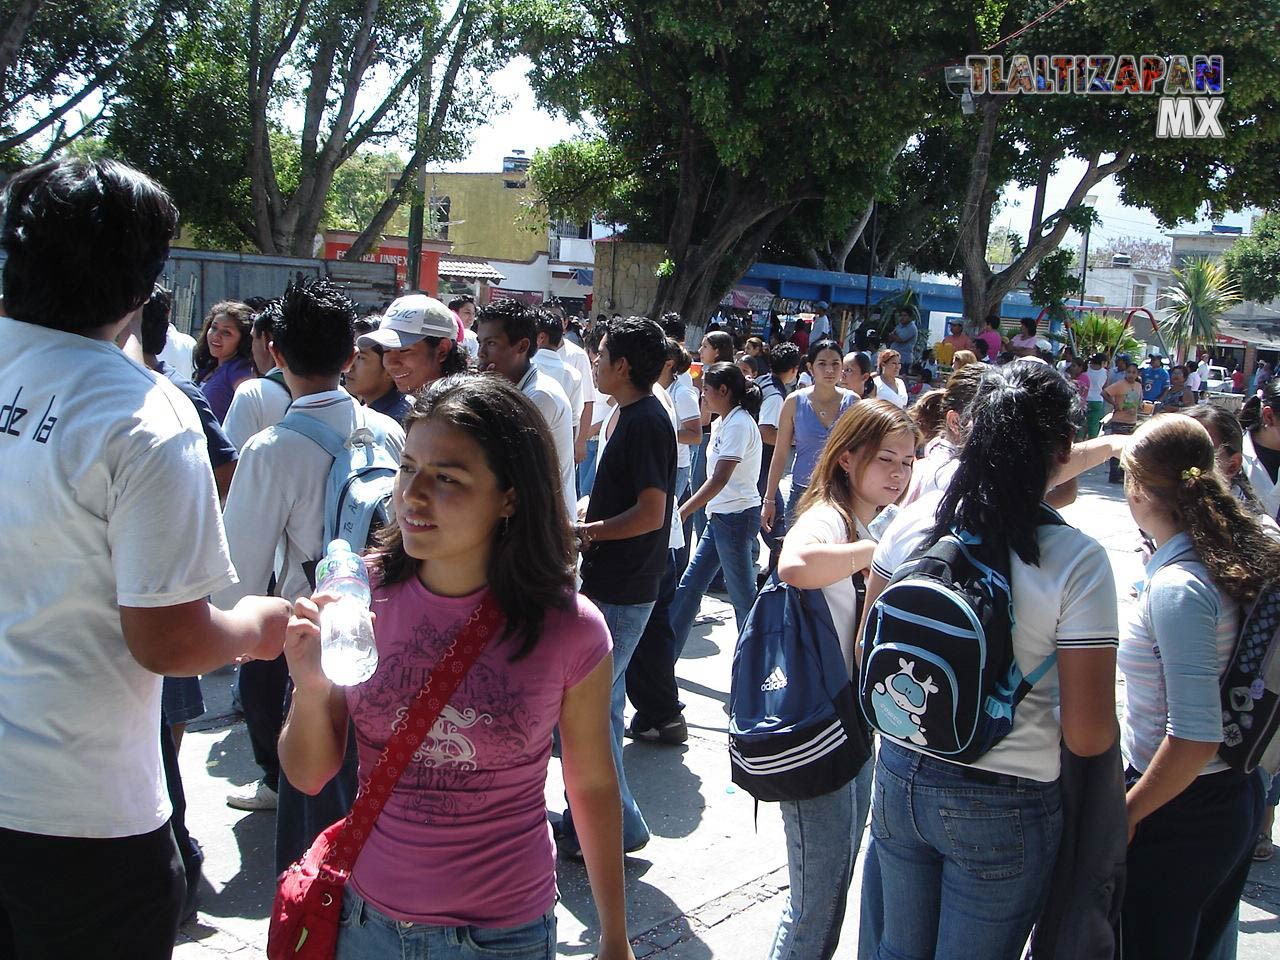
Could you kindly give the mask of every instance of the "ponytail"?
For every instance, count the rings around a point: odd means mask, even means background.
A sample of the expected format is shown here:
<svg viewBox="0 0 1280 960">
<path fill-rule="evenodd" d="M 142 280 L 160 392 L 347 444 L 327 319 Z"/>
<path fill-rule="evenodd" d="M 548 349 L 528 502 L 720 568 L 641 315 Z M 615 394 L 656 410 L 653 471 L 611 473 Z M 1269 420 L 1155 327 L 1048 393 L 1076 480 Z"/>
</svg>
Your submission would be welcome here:
<svg viewBox="0 0 1280 960">
<path fill-rule="evenodd" d="M 1040 557 L 1037 530 L 1040 504 L 1048 487 L 1056 455 L 1068 449 L 1082 418 L 1078 391 L 1046 364 L 1017 362 L 1006 367 L 983 370 L 970 411 L 969 434 L 959 454 L 957 470 L 939 506 L 934 527 L 926 539 L 931 545 L 956 528 L 976 535 L 993 548 L 1011 550 L 1026 564 L 1037 565 Z"/>
<path fill-rule="evenodd" d="M 712 388 L 727 387 L 735 405 L 743 408 L 754 420 L 758 419 L 763 400 L 763 395 L 760 389 L 754 382 L 748 381 L 743 373 L 734 363 L 718 362 L 706 369 L 703 374 L 704 381 Z"/>
<path fill-rule="evenodd" d="M 1280 415 L 1280 379 L 1272 379 L 1260 388 L 1259 392 L 1248 397 L 1238 415 L 1242 428 L 1252 433 L 1260 429 L 1264 426 L 1262 411 L 1264 405 L 1271 408 L 1275 414 Z"/>
<path fill-rule="evenodd" d="M 1280 579 L 1280 546 L 1265 533 L 1257 520 L 1234 498 L 1215 469 L 1214 446 L 1207 430 L 1194 419 L 1177 414 L 1161 414 L 1142 425 L 1121 457 L 1127 480 L 1164 505 L 1177 525 L 1189 534 L 1198 555 L 1218 587 L 1232 599 L 1244 605 L 1252 603 L 1267 583 Z"/>
</svg>

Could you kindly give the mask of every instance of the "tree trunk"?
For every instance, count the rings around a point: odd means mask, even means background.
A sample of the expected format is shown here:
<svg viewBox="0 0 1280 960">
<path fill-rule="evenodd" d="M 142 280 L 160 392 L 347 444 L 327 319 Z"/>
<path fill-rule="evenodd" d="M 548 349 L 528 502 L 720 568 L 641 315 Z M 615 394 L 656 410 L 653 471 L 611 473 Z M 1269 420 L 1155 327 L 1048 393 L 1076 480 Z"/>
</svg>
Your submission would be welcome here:
<svg viewBox="0 0 1280 960">
<path fill-rule="evenodd" d="M 11 21 L 0 35 L 0 104 L 5 104 L 5 92 L 7 75 L 16 62 L 18 51 L 22 46 L 29 29 L 45 0 L 19 0 Z"/>
</svg>

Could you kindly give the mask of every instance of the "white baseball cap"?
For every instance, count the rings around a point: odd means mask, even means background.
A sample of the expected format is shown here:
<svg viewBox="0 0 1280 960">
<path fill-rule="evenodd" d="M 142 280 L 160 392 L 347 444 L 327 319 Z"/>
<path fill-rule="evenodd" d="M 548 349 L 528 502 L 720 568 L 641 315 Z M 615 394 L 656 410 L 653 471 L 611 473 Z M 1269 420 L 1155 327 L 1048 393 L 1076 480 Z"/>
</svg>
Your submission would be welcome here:
<svg viewBox="0 0 1280 960">
<path fill-rule="evenodd" d="M 458 340 L 459 324 L 453 312 L 442 302 L 422 294 L 411 294 L 397 299 L 391 304 L 378 329 L 358 337 L 357 346 L 362 349 L 375 346 L 384 349 L 402 349 L 428 338 L 446 338 Z"/>
</svg>

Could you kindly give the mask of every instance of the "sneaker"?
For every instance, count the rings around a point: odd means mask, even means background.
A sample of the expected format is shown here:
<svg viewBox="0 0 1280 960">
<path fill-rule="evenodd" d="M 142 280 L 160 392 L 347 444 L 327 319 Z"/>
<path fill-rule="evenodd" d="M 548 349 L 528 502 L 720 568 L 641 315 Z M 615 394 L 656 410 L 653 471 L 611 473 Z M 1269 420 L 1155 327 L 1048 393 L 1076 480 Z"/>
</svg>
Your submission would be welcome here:
<svg viewBox="0 0 1280 960">
<path fill-rule="evenodd" d="M 634 740 L 672 745 L 678 745 L 687 741 L 688 737 L 687 725 L 681 714 L 674 719 L 661 724 L 650 724 L 646 722 L 643 727 L 638 727 L 634 719 L 625 732 L 626 736 Z"/>
<path fill-rule="evenodd" d="M 226 798 L 227 805 L 235 809 L 250 811 L 273 811 L 277 809 L 278 799 L 277 791 L 267 786 L 264 781 L 258 781 L 239 790 L 228 794 Z"/>
</svg>

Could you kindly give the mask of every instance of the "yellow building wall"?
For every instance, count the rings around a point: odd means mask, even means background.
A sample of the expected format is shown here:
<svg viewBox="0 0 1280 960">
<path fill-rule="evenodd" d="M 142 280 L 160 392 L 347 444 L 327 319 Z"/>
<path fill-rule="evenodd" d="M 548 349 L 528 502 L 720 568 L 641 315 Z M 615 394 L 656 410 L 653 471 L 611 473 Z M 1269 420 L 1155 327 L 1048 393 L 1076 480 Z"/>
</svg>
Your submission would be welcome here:
<svg viewBox="0 0 1280 960">
<path fill-rule="evenodd" d="M 529 196 L 526 188 L 508 188 L 504 183 L 514 175 L 501 173 L 428 173 L 425 190 L 427 196 L 448 197 L 450 201 L 447 239 L 453 243 L 453 253 L 490 259 L 528 262 L 549 248 L 545 231 L 532 231 L 517 221 L 522 211 L 522 203 Z"/>
</svg>

